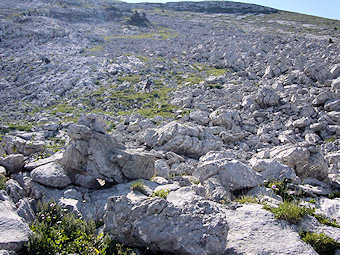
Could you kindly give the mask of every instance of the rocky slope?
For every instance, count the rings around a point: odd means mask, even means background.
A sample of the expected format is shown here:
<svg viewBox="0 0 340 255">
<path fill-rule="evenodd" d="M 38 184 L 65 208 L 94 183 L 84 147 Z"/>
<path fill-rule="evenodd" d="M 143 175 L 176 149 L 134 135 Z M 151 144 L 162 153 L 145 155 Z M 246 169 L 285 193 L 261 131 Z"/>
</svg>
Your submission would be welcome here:
<svg viewBox="0 0 340 255">
<path fill-rule="evenodd" d="M 150 3 L 132 4 L 108 1 L 35 0 L 31 1 L 1 1 L 0 6 L 0 173 L 3 188 L 0 193 L 0 246 L 1 254 L 20 252 L 30 233 L 28 226 L 33 219 L 36 201 L 53 199 L 64 207 L 89 219 L 103 220 L 105 224 L 102 230 L 120 242 L 133 247 L 148 247 L 153 252 L 181 254 L 318 254 L 311 246 L 300 239 L 299 231 L 324 233 L 340 243 L 340 197 L 340 33 L 340 21 L 280 11 L 266 7 L 230 2 L 183 2 L 160 4 Z M 301 207 L 314 208 L 314 213 L 294 223 L 276 219 L 272 212 L 264 209 L 263 204 L 277 208 L 287 197 L 296 199 Z M 236 198 L 245 193 L 260 204 L 241 203 Z M 133 190 L 135 179 L 143 179 L 141 190 Z M 317 215 L 335 223 L 324 225 Z M 144 87 L 148 79 L 152 82 L 150 89 Z M 166 192 L 167 196 L 157 197 L 160 191 Z M 268 186 L 275 179 L 276 185 Z"/>
</svg>

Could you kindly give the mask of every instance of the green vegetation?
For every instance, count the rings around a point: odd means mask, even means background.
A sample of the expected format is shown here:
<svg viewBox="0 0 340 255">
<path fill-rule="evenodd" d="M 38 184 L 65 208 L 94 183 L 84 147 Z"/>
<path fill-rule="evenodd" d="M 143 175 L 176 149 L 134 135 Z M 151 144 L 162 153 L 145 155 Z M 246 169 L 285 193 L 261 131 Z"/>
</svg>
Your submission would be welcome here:
<svg viewBox="0 0 340 255">
<path fill-rule="evenodd" d="M 130 187 L 131 190 L 140 192 L 144 194 L 146 192 L 146 188 L 143 182 L 144 181 L 139 180 L 137 181 L 135 181 Z"/>
<path fill-rule="evenodd" d="M 86 221 L 82 220 L 81 218 L 72 213 L 68 213 L 53 201 L 50 202 L 38 203 L 37 209 L 36 220 L 30 227 L 33 233 L 29 238 L 29 240 L 25 248 L 26 249 L 25 254 L 34 255 L 72 254 L 97 254 L 106 255 L 119 254 L 130 255 L 135 254 L 132 250 L 116 243 L 107 235 L 100 234 L 96 236 L 96 229 L 100 226 L 93 221 L 94 220 Z"/>
<path fill-rule="evenodd" d="M 86 49 L 86 51 L 91 52 L 96 52 L 101 51 L 105 48 L 104 47 L 100 45 L 101 46 L 97 46 L 93 48 L 90 48 Z"/>
<path fill-rule="evenodd" d="M 285 201 L 292 201 L 296 199 L 296 198 L 288 193 L 288 180 L 286 179 L 281 180 L 283 181 L 270 180 L 265 183 L 264 186 L 273 190 L 275 194 L 281 196 L 284 202 Z"/>
<path fill-rule="evenodd" d="M 322 215 L 315 214 L 313 209 L 313 211 L 309 213 L 310 215 L 315 217 L 320 223 L 326 225 L 338 228 L 340 228 L 340 224 L 335 221 L 336 220 L 331 220 L 326 217 Z"/>
<path fill-rule="evenodd" d="M 160 190 L 152 193 L 152 197 L 160 197 L 166 199 L 166 198 L 170 191 L 168 190 Z"/>
<path fill-rule="evenodd" d="M 9 132 L 14 130 L 23 131 L 32 131 L 33 125 L 28 122 L 24 122 L 22 123 L 8 123 L 1 131 L 2 134 L 5 134 Z"/>
<path fill-rule="evenodd" d="M 210 84 L 209 83 L 208 88 L 213 89 L 221 89 L 224 87 L 222 85 L 218 84 Z"/>
<path fill-rule="evenodd" d="M 336 250 L 340 248 L 340 243 L 331 238 L 325 234 L 323 233 L 319 234 L 315 233 L 302 232 L 301 234 L 300 232 L 301 239 L 305 242 L 311 245 L 318 254 L 323 255 L 330 255 L 335 254 Z"/>
<path fill-rule="evenodd" d="M 336 139 L 336 137 L 332 137 L 324 140 L 327 142 L 334 142 Z"/>
<path fill-rule="evenodd" d="M 51 137 L 49 138 L 48 139 L 48 145 L 47 143 L 46 148 L 56 153 L 56 152 L 60 151 L 61 148 L 65 147 L 66 142 L 64 138 L 55 137 Z"/>
<path fill-rule="evenodd" d="M 194 179 L 192 178 L 191 177 L 190 182 L 196 185 L 199 185 L 201 183 L 198 179 Z"/>
<path fill-rule="evenodd" d="M 250 196 L 246 195 L 242 195 L 242 196 L 234 200 L 236 201 L 236 202 L 244 204 L 245 203 L 259 203 L 259 200 L 257 198 Z"/>
<path fill-rule="evenodd" d="M 166 28 L 160 27 L 154 32 L 145 33 L 141 33 L 134 35 L 120 35 L 108 36 L 104 37 L 105 42 L 106 41 L 110 41 L 112 39 L 147 39 L 162 40 L 166 40 L 174 37 L 178 37 L 179 36 L 174 30 Z"/>
<path fill-rule="evenodd" d="M 8 179 L 4 174 L 0 174 L 0 190 L 6 189 L 5 188 L 5 184 Z"/>
<path fill-rule="evenodd" d="M 328 198 L 329 196 L 329 199 L 340 198 L 340 192 L 331 192 L 333 193 L 329 194 Z"/>
<path fill-rule="evenodd" d="M 282 203 L 276 208 L 271 207 L 265 204 L 263 208 L 267 210 L 272 212 L 277 219 L 282 219 L 287 221 L 292 224 L 297 224 L 305 215 L 309 214 L 311 209 L 305 208 L 306 207 L 301 207 L 297 204 L 298 203 L 285 201 Z"/>
</svg>

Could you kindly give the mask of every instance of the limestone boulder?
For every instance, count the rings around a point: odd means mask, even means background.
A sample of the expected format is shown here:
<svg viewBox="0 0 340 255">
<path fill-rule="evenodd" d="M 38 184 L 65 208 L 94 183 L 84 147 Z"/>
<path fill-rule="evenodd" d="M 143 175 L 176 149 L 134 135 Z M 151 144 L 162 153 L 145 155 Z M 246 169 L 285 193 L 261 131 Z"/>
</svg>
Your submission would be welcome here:
<svg viewBox="0 0 340 255">
<path fill-rule="evenodd" d="M 192 125 L 187 125 L 174 121 L 169 123 L 164 126 L 157 129 L 150 129 L 145 133 L 144 138 L 145 144 L 149 147 L 153 148 L 157 150 L 171 151 L 176 153 L 180 155 L 185 155 L 193 158 L 197 158 L 203 155 L 209 151 L 214 150 L 221 148 L 223 142 L 217 137 L 206 131 L 204 127 L 200 126 Z"/>
<path fill-rule="evenodd" d="M 105 224 L 104 231 L 112 236 L 112 238 L 125 244 L 143 247 L 149 247 L 151 251 L 158 251 L 169 252 L 177 254 L 203 255 L 214 254 L 226 254 L 226 241 L 228 233 L 228 224 L 220 205 L 206 200 L 196 200 L 182 204 L 177 206 L 171 202 L 159 197 L 152 198 L 137 196 L 113 196 L 108 199 L 104 221 Z"/>
<path fill-rule="evenodd" d="M 37 182 L 46 186 L 58 188 L 62 188 L 65 187 L 71 183 L 71 180 L 68 175 L 67 171 L 62 168 L 58 163 L 53 162 L 36 168 L 31 172 L 31 177 L 33 181 Z"/>
<path fill-rule="evenodd" d="M 21 217 L 15 212 L 15 208 L 7 195 L 5 191 L 1 190 L 0 193 L 0 249 L 7 250 L 11 250 L 18 251 L 22 249 L 24 245 L 28 240 L 28 238 L 31 232 L 27 223 L 25 223 Z"/>
<path fill-rule="evenodd" d="M 257 172 L 247 165 L 237 160 L 228 158 L 224 158 L 215 160 L 204 160 L 204 158 L 199 162 L 198 166 L 193 175 L 199 179 L 202 184 L 204 181 L 212 177 L 218 179 L 221 183 L 223 185 L 231 190 L 236 190 L 244 188 L 249 188 L 254 187 L 262 183 L 263 180 L 262 175 Z"/>
<path fill-rule="evenodd" d="M 327 164 L 323 156 L 320 152 L 316 151 L 315 153 L 311 153 L 308 149 L 297 145 L 287 144 L 287 145 L 275 147 L 270 151 L 270 158 L 278 161 L 294 169 L 297 176 L 303 179 L 309 177 L 318 178 L 316 179 L 322 180 L 326 179 L 328 175 L 328 169 Z"/>
<path fill-rule="evenodd" d="M 102 132 L 103 130 L 90 122 L 89 126 L 74 124 L 69 128 L 68 133 L 71 138 L 71 140 L 63 155 L 62 161 L 61 162 L 63 166 L 71 175 L 82 173 L 111 182 L 121 183 L 129 179 L 140 179 L 138 178 L 148 179 L 152 177 L 154 173 L 154 166 L 155 158 L 152 154 L 136 149 L 128 149 L 112 137 Z M 90 129 L 94 126 L 95 129 Z M 83 121 L 82 123 L 87 123 Z"/>
<path fill-rule="evenodd" d="M 0 166 L 7 168 L 5 169 L 11 173 L 15 173 L 21 171 L 24 165 L 24 156 L 21 154 L 12 154 L 5 157 L 0 157 Z"/>
</svg>

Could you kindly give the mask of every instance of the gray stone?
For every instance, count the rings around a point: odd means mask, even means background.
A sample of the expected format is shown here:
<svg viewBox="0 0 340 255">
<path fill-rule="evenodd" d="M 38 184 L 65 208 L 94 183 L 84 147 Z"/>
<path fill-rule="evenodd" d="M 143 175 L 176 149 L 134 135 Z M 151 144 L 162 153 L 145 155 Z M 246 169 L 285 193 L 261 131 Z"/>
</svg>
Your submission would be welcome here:
<svg viewBox="0 0 340 255">
<path fill-rule="evenodd" d="M 194 120 L 197 123 L 201 125 L 205 125 L 209 124 L 210 120 L 209 117 L 209 113 L 205 111 L 197 110 L 190 112 L 190 119 Z"/>
<path fill-rule="evenodd" d="M 31 232 L 30 232 L 28 224 L 26 224 L 18 214 L 14 211 L 14 207 L 9 200 L 0 200 L 0 249 L 18 251 L 22 249 L 24 245 L 28 240 L 28 237 Z M 5 191 L 0 191 L 1 193 Z"/>
<path fill-rule="evenodd" d="M 312 105 L 315 106 L 321 106 L 325 104 L 328 100 L 332 99 L 332 93 L 328 91 L 324 91 L 326 92 L 323 92 L 317 95 L 315 99 L 313 100 Z"/>
<path fill-rule="evenodd" d="M 212 177 L 204 181 L 203 185 L 205 189 L 205 198 L 216 202 L 220 202 L 225 201 L 223 202 L 231 201 L 232 199 L 232 194 L 228 188 L 226 186 L 222 185 L 219 179 Z"/>
<path fill-rule="evenodd" d="M 59 162 L 62 158 L 63 154 L 62 152 L 59 152 L 49 157 L 32 162 L 29 163 L 24 166 L 25 169 L 29 171 L 31 171 L 36 168 L 40 166 L 45 165 L 49 163 L 55 162 Z"/>
<path fill-rule="evenodd" d="M 177 206 L 161 198 L 153 198 L 129 196 L 130 197 L 119 196 L 109 197 L 106 208 L 106 213 L 104 217 L 105 226 L 104 231 L 112 236 L 116 240 L 125 244 L 144 247 L 149 247 L 151 251 L 161 251 L 179 254 L 207 255 L 208 254 L 225 254 L 226 250 L 226 242 L 228 230 L 228 224 L 220 205 L 204 200 L 187 202 L 182 206 Z"/>
<path fill-rule="evenodd" d="M 298 227 L 301 231 L 311 232 L 320 234 L 323 233 L 338 242 L 340 242 L 340 232 L 339 228 L 337 228 L 325 225 L 320 223 L 317 219 L 312 216 L 307 215 L 299 222 Z"/>
<path fill-rule="evenodd" d="M 199 178 L 200 182 L 202 183 L 211 177 L 217 178 L 221 183 L 223 185 L 230 188 L 231 190 L 235 190 L 245 188 L 249 188 L 254 187 L 262 183 L 262 176 L 258 173 L 248 166 L 236 160 L 232 160 L 225 158 L 224 159 L 214 160 L 207 160 L 200 161 L 197 168 L 194 173 L 195 177 Z"/>
<path fill-rule="evenodd" d="M 257 198 L 266 197 L 264 196 L 269 197 L 282 202 L 282 198 L 278 195 L 277 196 L 273 190 L 274 189 L 263 187 L 265 186 L 257 186 L 259 187 L 255 187 L 248 192 L 247 195 L 254 197 L 259 197 Z"/>
<path fill-rule="evenodd" d="M 6 170 L 10 172 L 11 173 L 15 173 L 21 171 L 24 165 L 24 156 L 21 154 L 14 154 L 4 157 L 0 157 L 0 165 L 6 168 Z"/>
<path fill-rule="evenodd" d="M 292 123 L 293 126 L 297 128 L 305 128 L 305 127 L 310 125 L 311 121 L 312 120 L 308 117 L 303 117 L 303 118 L 296 120 Z"/>
<path fill-rule="evenodd" d="M 165 178 L 169 178 L 170 167 L 169 166 L 164 159 L 160 159 L 155 161 L 155 172 L 157 176 L 160 176 Z"/>
<path fill-rule="evenodd" d="M 80 174 L 76 174 L 74 178 L 74 184 L 88 189 L 99 189 L 101 186 L 95 177 L 87 175 Z"/>
<path fill-rule="evenodd" d="M 47 164 L 36 168 L 32 171 L 30 177 L 31 175 L 32 180 L 41 184 L 51 187 L 61 188 L 65 187 L 71 183 L 71 181 L 69 177 L 67 172 L 58 164 L 54 162 Z"/>
<path fill-rule="evenodd" d="M 317 213 L 320 213 L 331 219 L 336 220 L 339 224 L 340 220 L 340 198 L 329 199 L 324 197 L 321 197 L 317 202 Z"/>
<path fill-rule="evenodd" d="M 172 151 L 180 155 L 185 155 L 190 157 L 197 158 L 203 155 L 209 151 L 219 149 L 222 145 L 222 141 L 218 139 L 213 135 L 205 131 L 203 127 L 199 126 L 185 125 L 179 123 L 175 121 L 173 121 L 160 128 L 156 129 L 148 129 L 144 136 L 144 140 L 146 145 L 157 150 Z"/>
<path fill-rule="evenodd" d="M 226 128 L 226 129 L 230 129 L 235 125 L 235 121 L 240 121 L 240 118 L 237 112 L 236 111 L 221 109 L 215 111 L 210 114 L 210 119 L 211 119 L 213 124 L 217 126 L 222 126 Z"/>
<path fill-rule="evenodd" d="M 0 174 L 5 175 L 6 173 L 6 169 L 2 166 L 0 166 Z"/>
<path fill-rule="evenodd" d="M 329 100 L 325 103 L 324 107 L 326 111 L 340 111 L 340 99 L 331 99 L 333 100 Z"/>
<path fill-rule="evenodd" d="M 263 87 L 265 88 L 261 88 L 254 98 L 256 103 L 262 108 L 264 108 L 278 105 L 279 103 L 279 99 L 280 99 L 276 92 L 272 89 L 268 87 Z"/>
<path fill-rule="evenodd" d="M 16 255 L 18 254 L 14 251 L 4 250 L 0 250 L 0 255 Z"/>
<path fill-rule="evenodd" d="M 331 74 L 333 79 L 335 79 L 339 77 L 340 75 L 340 64 L 336 64 L 338 65 L 333 66 L 330 71 Z"/>
<path fill-rule="evenodd" d="M 6 191 L 8 195 L 12 198 L 13 202 L 16 203 L 22 198 L 26 196 L 26 192 L 25 191 L 16 180 L 12 179 L 10 179 L 6 182 L 5 187 Z"/>
<path fill-rule="evenodd" d="M 338 78 L 333 80 L 331 84 L 331 87 L 332 91 L 337 92 L 337 93 L 340 92 L 340 77 Z"/>
<path fill-rule="evenodd" d="M 28 198 L 24 198 L 20 200 L 19 201 L 16 205 L 17 207 L 16 213 L 21 217 L 27 222 L 33 222 L 35 219 L 34 207 L 31 206 L 34 205 L 36 201 Z"/>
<path fill-rule="evenodd" d="M 327 165 L 323 157 L 320 153 L 310 153 L 308 149 L 296 145 L 286 144 L 288 145 L 275 147 L 270 151 L 270 157 L 277 160 L 286 165 L 294 169 L 297 176 L 303 179 L 309 177 L 316 178 L 320 180 L 324 180 L 328 175 L 328 170 Z"/>
<path fill-rule="evenodd" d="M 101 133 L 105 134 L 105 126 L 106 126 L 105 122 L 98 118 L 98 116 L 94 114 L 85 114 L 87 115 L 82 115 L 80 119 L 78 120 L 78 124 L 86 126 L 95 131 Z"/>
<path fill-rule="evenodd" d="M 92 130 L 88 127 L 83 125 L 72 125 L 69 129 L 69 134 L 71 138 L 69 145 L 64 153 L 62 160 L 62 164 L 69 173 L 86 173 L 91 176 L 111 182 L 121 183 L 128 179 L 140 179 L 138 178 L 148 179 L 152 177 L 154 173 L 154 164 L 155 158 L 152 154 L 139 150 L 126 148 L 109 135 Z"/>
<path fill-rule="evenodd" d="M 45 142 L 41 141 L 27 141 L 25 144 L 24 149 L 24 153 L 22 153 L 26 156 L 32 155 L 39 152 L 43 152 L 45 149 Z"/>
<path fill-rule="evenodd" d="M 5 135 L 2 139 L 2 140 L 4 144 L 4 148 L 7 154 L 15 154 L 19 153 L 24 154 L 24 149 L 26 142 L 26 140 L 22 139 L 22 138 L 10 135 Z"/>
<path fill-rule="evenodd" d="M 225 211 L 229 226 L 230 227 L 227 240 L 227 250 L 226 254 L 279 254 L 283 255 L 288 253 L 295 254 L 317 255 L 317 254 L 310 245 L 302 241 L 299 235 L 299 230 L 285 221 L 280 221 L 276 220 L 271 212 L 262 209 L 262 205 L 254 204 L 246 204 L 234 210 L 227 210 Z"/>
<path fill-rule="evenodd" d="M 279 180 L 283 180 L 284 178 L 289 179 L 295 181 L 297 177 L 293 169 L 277 161 L 268 159 L 262 159 L 252 158 L 250 161 L 250 165 L 252 166 L 254 170 L 260 172 L 263 178 L 268 180 L 272 179 Z"/>
</svg>

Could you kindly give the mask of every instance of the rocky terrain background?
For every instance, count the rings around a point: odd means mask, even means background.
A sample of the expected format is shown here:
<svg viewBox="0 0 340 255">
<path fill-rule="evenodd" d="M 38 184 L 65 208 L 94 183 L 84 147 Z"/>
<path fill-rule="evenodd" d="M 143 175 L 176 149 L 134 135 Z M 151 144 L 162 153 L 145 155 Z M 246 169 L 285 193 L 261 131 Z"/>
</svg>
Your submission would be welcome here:
<svg viewBox="0 0 340 255">
<path fill-rule="evenodd" d="M 340 53 L 340 21 L 281 11 L 261 6 L 229 2 L 184 2 L 160 4 L 149 3 L 133 4 L 112 1 L 36 0 L 15 1 L 0 1 L 0 187 L 0 254 L 20 254 L 30 234 L 29 226 L 34 219 L 37 201 L 54 199 L 63 207 L 86 218 L 105 222 L 102 230 L 116 240 L 131 247 L 147 248 L 154 252 L 182 254 L 317 254 L 313 247 L 300 239 L 301 231 L 325 234 L 340 243 Z M 287 195 L 297 198 L 301 207 L 310 208 L 333 224 L 322 224 L 316 215 L 307 215 L 297 223 L 279 219 L 264 207 L 278 208 Z M 286 184 L 284 194 L 276 185 L 268 186 L 273 180 Z M 250 203 L 240 203 L 239 197 L 257 198 Z M 150 90 L 144 90 L 147 79 L 152 82 Z"/>
</svg>

